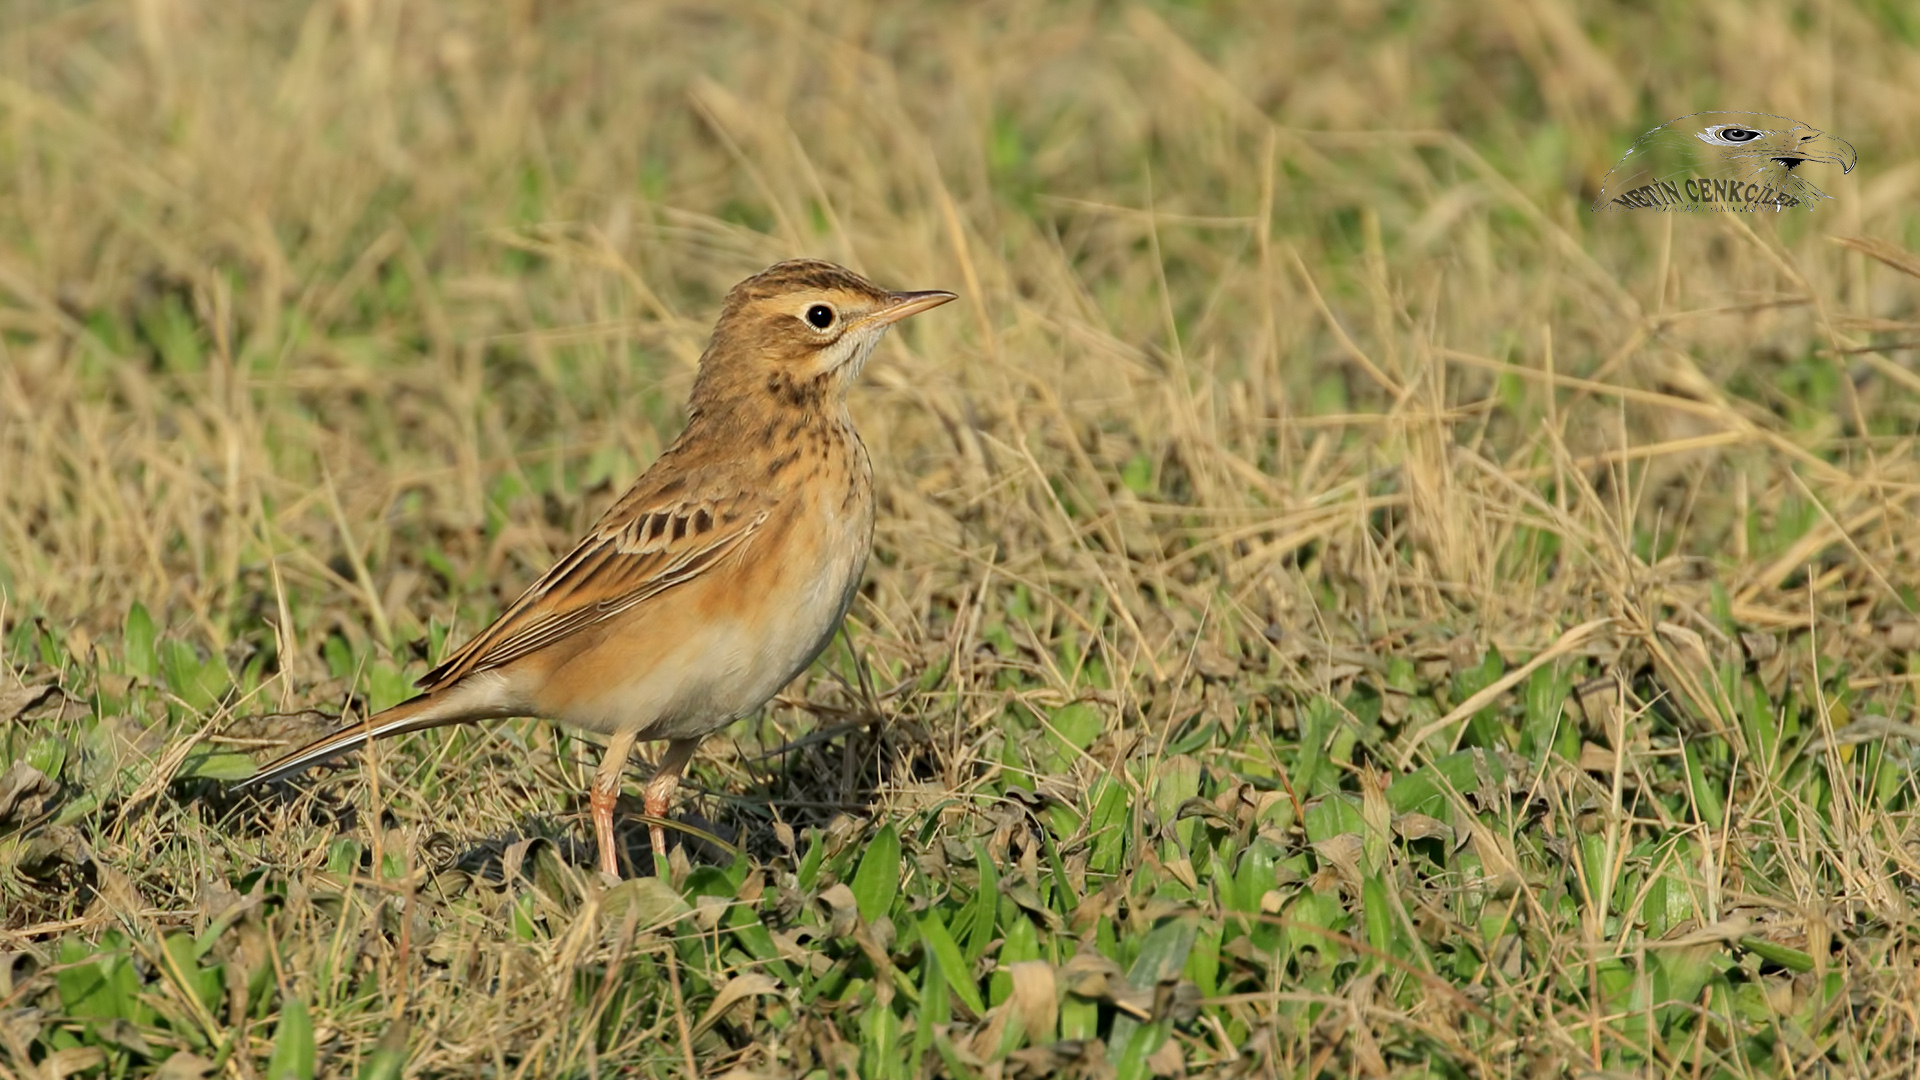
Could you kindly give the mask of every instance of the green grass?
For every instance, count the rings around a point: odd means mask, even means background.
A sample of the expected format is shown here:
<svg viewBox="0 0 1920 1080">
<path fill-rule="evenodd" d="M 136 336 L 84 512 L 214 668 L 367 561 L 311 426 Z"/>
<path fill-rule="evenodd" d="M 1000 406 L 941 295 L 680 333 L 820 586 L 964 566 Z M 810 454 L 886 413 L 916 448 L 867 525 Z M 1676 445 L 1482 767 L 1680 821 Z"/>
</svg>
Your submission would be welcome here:
<svg viewBox="0 0 1920 1080">
<path fill-rule="evenodd" d="M 1915 682 L 1920 681 L 1917 316 L 1913 20 L 1892 4 L 1518 5 L 1481 18 L 1445 5 L 733 5 L 718 14 L 666 5 L 39 4 L 0 8 L 0 1077 L 608 1076 L 1909 1076 L 1920 1057 Z M 269 797 L 234 797 L 225 784 L 345 710 L 380 708 L 512 600 L 671 438 L 720 295 L 741 276 L 802 253 L 846 261 L 887 285 L 964 294 L 885 344 L 853 401 L 882 497 L 876 554 L 844 635 L 815 669 L 696 757 L 670 873 L 608 886 L 593 873 L 584 792 L 598 748 L 536 720 L 411 735 Z M 1853 141 L 1861 167 L 1814 178 L 1836 201 L 1796 215 L 1589 215 L 1597 179 L 1646 128 L 1703 107 L 1776 111 Z"/>
</svg>

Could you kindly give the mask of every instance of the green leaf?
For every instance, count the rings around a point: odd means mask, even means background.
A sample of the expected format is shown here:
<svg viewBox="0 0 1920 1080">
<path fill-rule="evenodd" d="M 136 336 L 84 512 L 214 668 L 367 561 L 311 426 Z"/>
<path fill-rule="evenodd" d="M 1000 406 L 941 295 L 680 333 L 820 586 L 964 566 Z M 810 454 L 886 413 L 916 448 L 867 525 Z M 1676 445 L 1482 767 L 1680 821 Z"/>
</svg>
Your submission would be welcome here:
<svg viewBox="0 0 1920 1080">
<path fill-rule="evenodd" d="M 1223 928 L 1220 923 L 1210 921 L 1203 925 L 1198 926 L 1194 946 L 1189 954 L 1184 971 L 1185 977 L 1192 981 L 1204 997 L 1211 997 L 1218 994 L 1218 974 L 1221 964 L 1221 951 Z"/>
<path fill-rule="evenodd" d="M 68 754 L 68 743 L 66 739 L 49 734 L 34 741 L 27 749 L 24 759 L 27 764 L 48 778 L 58 779 Z"/>
<path fill-rule="evenodd" d="M 73 939 L 62 942 L 59 956 L 64 968 L 55 974 L 55 983 L 63 1010 L 72 1017 L 127 1020 L 139 1024 L 151 1023 L 152 1011 L 141 1002 L 139 978 L 129 958 L 117 945 L 104 942 L 97 948 Z"/>
<path fill-rule="evenodd" d="M 1196 919 L 1174 918 L 1161 923 L 1148 933 L 1126 977 L 1136 989 L 1152 990 L 1162 982 L 1181 977 L 1197 935 Z M 1115 1018 L 1108 1042 L 1109 1052 L 1117 1063 L 1116 1074 L 1123 1080 L 1135 1080 L 1144 1075 L 1144 1059 L 1165 1039 L 1168 1022 L 1162 1019 L 1144 1026 L 1128 1015 Z"/>
<path fill-rule="evenodd" d="M 1050 723 L 1059 740 L 1075 750 L 1084 750 L 1098 737 L 1105 724 L 1100 711 L 1091 703 L 1079 702 L 1055 710 L 1050 718 Z M 1079 755 L 1068 752 L 1061 755 L 1063 760 L 1070 761 Z"/>
<path fill-rule="evenodd" d="M 1394 813 L 1418 812 L 1444 820 L 1451 816 L 1449 792 L 1465 793 L 1476 790 L 1480 783 L 1476 770 L 1484 769 L 1493 781 L 1504 780 L 1505 770 L 1498 758 L 1475 748 L 1455 752 L 1400 778 L 1388 787 L 1386 794 Z"/>
<path fill-rule="evenodd" d="M 334 840 L 329 849 L 326 864 L 327 872 L 343 878 L 357 871 L 364 848 L 358 841 L 348 837 L 341 837 Z"/>
<path fill-rule="evenodd" d="M 1379 874 L 1371 874 L 1364 880 L 1362 889 L 1364 921 L 1367 933 L 1368 944 L 1383 954 L 1390 955 L 1395 953 L 1394 917 L 1387 898 L 1386 885 Z M 1384 960 L 1369 959 L 1362 967 L 1372 967 L 1384 964 Z"/>
<path fill-rule="evenodd" d="M 537 901 L 531 892 L 523 892 L 515 900 L 511 907 L 511 923 L 513 939 L 522 942 L 532 941 L 542 936 L 537 914 Z M 643 880 L 658 880 L 653 878 Z"/>
<path fill-rule="evenodd" d="M 861 1010 L 862 1043 L 858 1076 L 888 1079 L 909 1075 L 906 1069 L 907 1055 L 900 1051 L 901 1021 L 891 1008 L 868 1007 Z"/>
<path fill-rule="evenodd" d="M 970 974 L 971 969 L 964 959 L 958 946 L 934 910 L 929 910 L 920 920 L 921 933 L 929 952 L 935 957 L 948 984 L 959 999 L 977 1018 L 985 1013 L 986 1007 Z"/>
<path fill-rule="evenodd" d="M 1716 829 L 1723 828 L 1725 820 L 1725 806 L 1720 790 L 1704 770 L 1701 759 L 1701 743 L 1696 740 L 1683 740 L 1683 749 L 1688 785 L 1696 808 L 1702 821 Z"/>
<path fill-rule="evenodd" d="M 951 1019 L 951 1009 L 947 990 L 949 981 L 952 977 L 938 955 L 930 951 L 923 966 L 917 1022 L 913 1037 L 912 1060 L 921 1060 L 931 1047 L 935 1031 L 944 1029 Z"/>
<path fill-rule="evenodd" d="M 199 961 L 203 951 L 190 933 L 178 932 L 167 936 L 163 945 L 174 970 L 173 974 L 210 1014 L 217 1014 L 224 992 L 224 981 L 221 967 L 202 968 Z"/>
<path fill-rule="evenodd" d="M 1344 833 L 1366 834 L 1367 826 L 1361 814 L 1358 798 L 1342 793 L 1325 797 L 1307 808 L 1304 820 L 1305 830 L 1309 841 L 1316 843 Z"/>
<path fill-rule="evenodd" d="M 212 747 L 204 747 L 191 752 L 185 760 L 176 776 L 180 778 L 205 779 L 221 781 L 236 781 L 250 777 L 258 770 L 254 760 L 247 755 L 222 751 Z"/>
<path fill-rule="evenodd" d="M 1018 962 L 1040 958 L 1040 949 L 1037 929 L 1015 900 L 1002 894 L 999 922 L 1003 929 L 1004 938 L 997 956 L 1001 970 L 994 971 L 989 981 L 989 1000 L 995 1005 L 1002 1003 L 1011 993 L 1011 978 L 1005 969 Z"/>
<path fill-rule="evenodd" d="M 968 925 L 965 956 L 970 962 L 977 960 L 984 954 L 988 945 L 995 937 L 1000 895 L 997 870 L 983 843 L 976 840 L 972 845 L 979 876 L 977 891 L 968 905 L 971 915 Z"/>
<path fill-rule="evenodd" d="M 157 673 L 156 650 L 157 631 L 151 615 L 143 605 L 136 600 L 129 609 L 124 625 L 124 657 L 126 667 L 129 673 L 150 679 Z"/>
<path fill-rule="evenodd" d="M 410 1025 L 403 1020 L 392 1027 L 385 1033 L 365 1060 L 358 1075 L 359 1080 L 400 1080 L 407 1057 L 407 1038 Z"/>
<path fill-rule="evenodd" d="M 359 666 L 356 661 L 350 646 L 342 636 L 336 633 L 328 637 L 322 646 L 322 653 L 328 664 L 330 673 L 336 678 L 346 678 L 356 673 Z"/>
<path fill-rule="evenodd" d="M 1338 901 L 1311 891 L 1303 891 L 1297 895 L 1287 911 L 1287 918 L 1297 925 L 1285 928 L 1286 953 L 1291 954 L 1303 948 L 1314 948 L 1324 955 L 1337 956 L 1344 951 L 1327 936 L 1313 931 L 1308 927 L 1319 927 L 1336 931 L 1342 930 L 1347 922 L 1346 913 Z"/>
<path fill-rule="evenodd" d="M 1089 860 L 1089 867 L 1097 872 L 1112 874 L 1120 871 L 1125 853 L 1125 844 L 1129 834 L 1128 817 L 1132 803 L 1125 785 L 1113 776 L 1102 776 L 1096 783 L 1089 800 L 1093 807 L 1088 823 L 1088 830 L 1093 839 L 1093 851 Z"/>
<path fill-rule="evenodd" d="M 315 1074 L 315 1047 L 311 1017 L 305 1003 L 298 999 L 289 999 L 284 1003 L 274 1038 L 273 1049 L 265 1074 L 265 1080 L 311 1080 Z"/>
<path fill-rule="evenodd" d="M 1192 757 L 1183 755 L 1164 760 L 1153 771 L 1154 786 L 1152 792 L 1153 809 L 1162 823 L 1174 821 L 1181 803 L 1198 795 L 1202 769 L 1199 761 Z"/>
<path fill-rule="evenodd" d="M 809 830 L 807 851 L 801 859 L 797 874 L 797 882 L 802 892 L 811 892 L 814 888 L 821 867 L 824 861 L 824 845 L 822 836 L 818 830 Z"/>
<path fill-rule="evenodd" d="M 1753 936 L 1743 936 L 1737 941 L 1740 946 L 1767 960 L 1787 968 L 1797 974 L 1802 974 L 1813 970 L 1813 959 L 1809 953 Z"/>
<path fill-rule="evenodd" d="M 376 710 L 387 708 L 413 695 L 414 688 L 410 676 L 398 667 L 390 664 L 378 663 L 370 666 L 366 673 L 365 683 L 369 707 Z"/>
<path fill-rule="evenodd" d="M 183 641 L 173 639 L 160 643 L 159 662 L 167 684 L 189 707 L 197 711 L 208 710 L 231 685 L 231 677 L 222 658 L 216 655 L 203 660 L 192 646 Z"/>
<path fill-rule="evenodd" d="M 859 914 L 863 920 L 870 923 L 889 912 L 898 890 L 901 868 L 901 846 L 895 829 L 889 824 L 882 827 L 870 843 L 857 868 L 850 886 L 855 896 Z"/>
<path fill-rule="evenodd" d="M 742 904 L 732 907 L 725 919 L 726 924 L 736 940 L 748 955 L 765 965 L 767 970 L 784 983 L 794 983 L 796 979 L 793 969 L 783 958 L 767 926 L 765 914 L 751 905 Z"/>
</svg>

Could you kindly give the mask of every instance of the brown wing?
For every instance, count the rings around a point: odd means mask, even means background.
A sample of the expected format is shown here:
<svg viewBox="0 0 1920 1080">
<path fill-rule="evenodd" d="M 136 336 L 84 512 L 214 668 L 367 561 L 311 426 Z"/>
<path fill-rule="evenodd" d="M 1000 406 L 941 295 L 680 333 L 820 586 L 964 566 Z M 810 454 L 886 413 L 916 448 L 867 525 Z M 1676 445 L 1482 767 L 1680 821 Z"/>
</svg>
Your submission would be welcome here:
<svg viewBox="0 0 1920 1080">
<path fill-rule="evenodd" d="M 495 621 L 416 684 L 430 693 L 476 672 L 496 668 L 617 615 L 674 586 L 693 579 L 741 549 L 769 516 L 749 496 L 661 498 L 672 493 L 651 489 L 643 482 L 614 505 L 577 547 L 539 579 Z"/>
</svg>

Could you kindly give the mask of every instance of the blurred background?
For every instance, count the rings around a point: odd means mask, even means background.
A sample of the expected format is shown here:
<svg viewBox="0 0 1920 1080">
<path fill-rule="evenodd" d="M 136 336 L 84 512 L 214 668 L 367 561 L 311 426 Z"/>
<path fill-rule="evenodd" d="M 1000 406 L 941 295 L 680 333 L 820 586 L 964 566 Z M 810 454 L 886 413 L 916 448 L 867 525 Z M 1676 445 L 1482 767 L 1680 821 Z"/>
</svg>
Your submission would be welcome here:
<svg viewBox="0 0 1920 1080">
<path fill-rule="evenodd" d="M 805 253 L 844 261 L 892 286 L 960 289 L 967 301 L 887 350 L 857 408 L 890 495 L 882 548 L 919 579 L 1013 527 L 1005 558 L 1045 561 L 1052 510 L 1013 523 L 1011 504 L 1047 501 L 1027 454 L 1056 489 L 1106 507 L 1121 475 L 1222 511 L 1297 506 L 1409 453 L 1428 554 L 1482 606 L 1511 604 L 1462 530 L 1476 513 L 1410 416 L 1477 408 L 1458 438 L 1493 439 L 1496 460 L 1539 449 L 1550 418 L 1576 452 L 1727 427 L 1659 408 L 1623 435 L 1618 396 L 1576 401 L 1558 417 L 1535 378 L 1486 397 L 1499 374 L 1447 350 L 1711 401 L 1732 385 L 1776 412 L 1806 409 L 1857 422 L 1815 326 L 1870 341 L 1871 321 L 1911 316 L 1912 280 L 1826 238 L 1864 234 L 1912 245 L 1918 16 L 1902 3 L 1661 5 L 1510 2 L 1478 9 L 1402 4 L 997 5 L 454 3 L 24 3 L 0 11 L 0 324 L 5 326 L 1 576 L 12 611 L 113 627 L 131 599 L 187 613 L 215 646 L 252 631 L 270 556 L 293 593 L 353 598 L 341 633 L 420 634 L 422 580 L 524 576 L 668 439 L 720 294 L 768 261 Z M 1704 108 L 1774 111 L 1854 142 L 1859 169 L 1807 168 L 1835 200 L 1812 212 L 1762 220 L 1588 213 L 1599 179 L 1642 130 Z M 1220 522 L 1142 519 L 1121 501 L 1095 531 L 1151 545 Z M 1731 531 L 1667 523 L 1667 542 L 1717 552 Z M 1868 383 L 1910 394 L 1875 355 L 1851 361 Z M 455 566 L 418 566 L 437 530 Z"/>
</svg>

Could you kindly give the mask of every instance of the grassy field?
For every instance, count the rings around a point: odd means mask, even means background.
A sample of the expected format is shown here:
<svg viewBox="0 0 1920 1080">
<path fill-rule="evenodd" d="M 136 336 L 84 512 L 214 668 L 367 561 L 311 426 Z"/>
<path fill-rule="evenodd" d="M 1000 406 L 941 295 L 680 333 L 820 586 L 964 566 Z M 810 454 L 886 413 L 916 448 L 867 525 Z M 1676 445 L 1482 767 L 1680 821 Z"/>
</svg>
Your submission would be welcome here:
<svg viewBox="0 0 1920 1080">
<path fill-rule="evenodd" d="M 1920 1061 L 1920 736 L 1912 705 L 1920 668 L 1920 20 L 1905 3 L 1625 3 L 1030 4 L 262 2 L 18 0 L 0 10 L 0 1077 L 854 1077 L 1904 1076 Z M 842 260 L 889 286 L 961 292 L 883 344 L 853 402 L 881 497 L 875 557 L 841 640 L 762 714 L 708 741 L 692 766 L 672 873 L 606 886 L 593 871 L 584 791 L 598 748 L 536 720 L 416 734 L 257 799 L 224 784 L 341 713 L 385 706 L 542 571 L 670 439 L 721 294 L 767 262 L 802 254 Z M 1783 113 L 1854 142 L 1860 168 L 1807 167 L 1834 201 L 1794 214 L 1589 214 L 1600 177 L 1642 130 L 1702 108 Z M 645 862 L 635 765 L 622 802 L 629 853 Z"/>
</svg>

